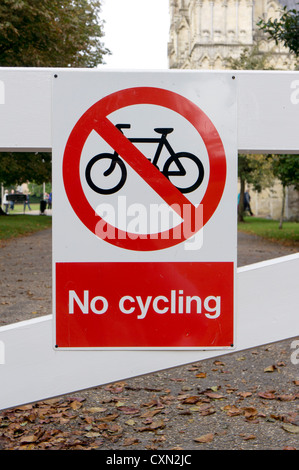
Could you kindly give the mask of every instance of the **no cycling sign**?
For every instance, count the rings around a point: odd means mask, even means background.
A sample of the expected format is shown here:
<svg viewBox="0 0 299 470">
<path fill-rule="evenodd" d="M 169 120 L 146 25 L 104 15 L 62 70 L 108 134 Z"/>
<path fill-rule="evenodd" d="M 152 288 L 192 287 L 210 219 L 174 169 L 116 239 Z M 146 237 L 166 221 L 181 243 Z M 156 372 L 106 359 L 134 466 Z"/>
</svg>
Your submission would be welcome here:
<svg viewBox="0 0 299 470">
<path fill-rule="evenodd" d="M 236 82 L 230 73 L 108 72 L 61 71 L 53 77 L 53 190 L 55 208 L 53 218 L 54 342 L 57 349 L 126 349 L 181 349 L 232 348 L 234 344 L 236 233 L 236 170 L 237 156 L 236 133 Z"/>
</svg>

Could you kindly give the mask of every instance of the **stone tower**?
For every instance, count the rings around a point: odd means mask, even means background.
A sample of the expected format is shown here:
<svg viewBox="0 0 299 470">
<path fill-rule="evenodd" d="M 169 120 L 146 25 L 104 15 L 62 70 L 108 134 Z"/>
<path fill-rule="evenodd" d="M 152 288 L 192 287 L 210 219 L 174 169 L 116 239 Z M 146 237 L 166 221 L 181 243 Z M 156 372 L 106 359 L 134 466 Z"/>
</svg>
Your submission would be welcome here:
<svg viewBox="0 0 299 470">
<path fill-rule="evenodd" d="M 170 68 L 191 69 L 221 69 L 230 68 L 227 63 L 227 58 L 238 58 L 245 47 L 250 49 L 257 42 L 260 53 L 272 51 L 268 66 L 279 70 L 293 69 L 294 60 L 283 46 L 275 46 L 274 42 L 269 41 L 256 25 L 259 19 L 279 18 L 279 9 L 286 5 L 288 9 L 296 8 L 296 0 L 169 0 L 170 12 L 170 32 L 168 54 Z"/>
</svg>

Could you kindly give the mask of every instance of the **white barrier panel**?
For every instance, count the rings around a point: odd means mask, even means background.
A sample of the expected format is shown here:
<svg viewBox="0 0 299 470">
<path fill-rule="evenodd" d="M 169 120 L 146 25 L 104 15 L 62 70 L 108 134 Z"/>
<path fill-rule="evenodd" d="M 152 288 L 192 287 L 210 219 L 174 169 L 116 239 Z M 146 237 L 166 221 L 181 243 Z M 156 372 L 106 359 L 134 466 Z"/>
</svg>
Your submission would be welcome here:
<svg viewBox="0 0 299 470">
<path fill-rule="evenodd" d="M 239 152 L 259 153 L 298 153 L 299 145 L 299 135 L 297 126 L 299 117 L 299 72 L 257 71 L 226 71 L 236 76 L 238 92 L 238 146 Z M 52 147 L 51 124 L 51 112 L 52 94 L 51 85 L 53 75 L 64 69 L 16 68 L 0 68 L 0 151 L 50 151 Z M 86 73 L 109 74 L 108 70 L 102 71 L 98 69 L 85 69 Z M 211 73 L 206 71 L 184 71 L 180 73 L 198 74 Z M 122 74 L 131 72 L 119 71 L 119 78 L 120 85 Z M 167 70 L 165 74 L 177 73 L 177 71 Z M 143 74 L 153 74 L 154 72 L 139 71 Z M 71 73 L 71 69 L 66 69 Z"/>
<path fill-rule="evenodd" d="M 60 395 L 128 378 L 219 356 L 220 351 L 137 351 L 55 351 L 52 347 L 52 315 L 0 328 L 0 342 L 5 348 L 5 364 L 0 366 L 0 409 L 3 409 Z M 236 332 L 237 344 L 234 352 L 293 337 L 298 333 L 299 317 L 299 294 L 298 283 L 299 253 L 273 260 L 258 263 L 238 269 L 237 278 L 237 306 L 238 310 Z"/>
<path fill-rule="evenodd" d="M 0 151 L 49 151 L 51 148 L 51 94 L 52 72 L 48 69 L 29 69 L 0 68 Z"/>
</svg>

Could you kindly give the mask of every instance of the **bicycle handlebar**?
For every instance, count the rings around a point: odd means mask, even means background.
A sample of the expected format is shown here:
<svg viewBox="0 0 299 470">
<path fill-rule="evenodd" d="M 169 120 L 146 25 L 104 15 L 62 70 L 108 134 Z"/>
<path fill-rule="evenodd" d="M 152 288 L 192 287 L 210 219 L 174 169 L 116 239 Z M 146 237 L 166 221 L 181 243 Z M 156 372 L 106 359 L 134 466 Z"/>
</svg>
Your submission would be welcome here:
<svg viewBox="0 0 299 470">
<path fill-rule="evenodd" d="M 121 132 L 121 129 L 127 129 L 131 128 L 131 125 L 129 124 L 117 124 L 115 127 L 119 129 Z"/>
</svg>

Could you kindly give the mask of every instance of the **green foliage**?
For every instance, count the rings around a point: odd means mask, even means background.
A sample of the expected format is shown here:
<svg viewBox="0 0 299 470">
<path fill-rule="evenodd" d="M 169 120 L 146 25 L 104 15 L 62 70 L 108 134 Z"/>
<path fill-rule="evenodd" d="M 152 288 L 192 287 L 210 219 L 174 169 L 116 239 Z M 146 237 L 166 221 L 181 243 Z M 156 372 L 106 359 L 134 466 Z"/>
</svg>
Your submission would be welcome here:
<svg viewBox="0 0 299 470">
<path fill-rule="evenodd" d="M 286 6 L 280 10 L 282 16 L 278 19 L 270 19 L 266 21 L 262 19 L 257 23 L 261 30 L 265 31 L 270 37 L 270 38 L 274 40 L 277 46 L 280 42 L 297 56 L 295 57 L 299 57 L 299 12 L 295 9 L 288 10 Z"/>
<path fill-rule="evenodd" d="M 101 5 L 100 0 L 1 0 L 0 5 L 0 66 L 11 67 L 94 67 L 103 62 L 103 56 L 110 52 L 104 47 L 101 41 L 103 35 L 103 25 L 99 18 Z M 36 154 L 30 153 L 0 153 L 0 181 L 6 186 L 22 183 L 29 180 L 34 180 L 37 184 L 51 181 L 51 155 L 43 153 Z"/>
<path fill-rule="evenodd" d="M 43 184 L 37 184 L 34 180 L 32 183 L 31 181 L 28 185 L 29 192 L 31 196 L 35 196 L 40 199 L 43 197 L 43 188 L 44 190 Z M 51 183 L 46 183 L 45 186 L 45 192 L 49 194 L 52 190 L 52 186 Z"/>
<path fill-rule="evenodd" d="M 103 62 L 103 56 L 109 52 L 103 46 L 101 39 L 103 35 L 102 24 L 99 19 L 101 4 L 100 0 L 1 0 L 0 7 L 0 66 L 18 67 L 94 67 Z"/>
<path fill-rule="evenodd" d="M 21 184 L 29 180 L 33 180 L 38 184 L 51 181 L 51 154 L 47 153 L 22 153 L 24 152 L 16 153 L 6 152 L 4 153 L 0 153 L 0 181 L 7 187 L 11 185 Z"/>
<path fill-rule="evenodd" d="M 272 158 L 272 166 L 274 175 L 279 179 L 283 187 L 295 185 L 295 189 L 299 190 L 299 155 L 274 155 Z"/>
<path fill-rule="evenodd" d="M 238 154 L 238 174 L 239 178 L 245 180 L 246 183 L 252 185 L 255 191 L 261 192 L 264 189 L 271 186 L 274 182 L 274 177 L 272 167 L 272 163 L 271 156 L 267 155 L 260 155 L 242 154 Z"/>
</svg>

